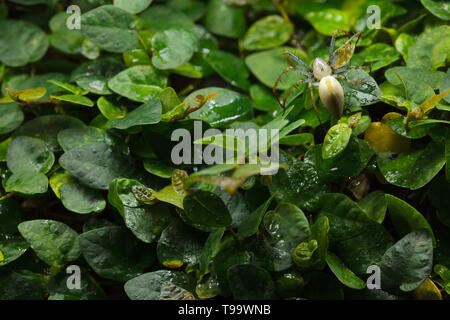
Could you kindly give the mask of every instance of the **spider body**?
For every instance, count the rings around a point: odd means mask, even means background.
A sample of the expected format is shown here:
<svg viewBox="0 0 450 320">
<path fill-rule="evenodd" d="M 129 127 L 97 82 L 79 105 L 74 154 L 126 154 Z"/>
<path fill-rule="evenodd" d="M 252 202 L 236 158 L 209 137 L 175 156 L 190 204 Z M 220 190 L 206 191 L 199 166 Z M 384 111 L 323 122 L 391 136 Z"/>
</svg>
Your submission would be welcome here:
<svg viewBox="0 0 450 320">
<path fill-rule="evenodd" d="M 337 78 L 341 79 L 348 82 L 371 86 L 371 85 L 360 81 L 356 81 L 345 78 L 342 73 L 351 69 L 370 68 L 370 66 L 351 67 L 346 65 L 350 60 L 353 55 L 355 48 L 361 34 L 361 31 L 351 36 L 347 31 L 335 30 L 332 37 L 329 52 L 329 57 L 327 61 L 317 56 L 310 67 L 298 57 L 289 51 L 285 52 L 289 67 L 282 72 L 275 83 L 273 90 L 276 97 L 277 86 L 283 75 L 290 71 L 295 71 L 305 76 L 305 78 L 298 81 L 291 89 L 281 102 L 277 98 L 284 111 L 286 102 L 293 90 L 303 83 L 308 83 L 312 99 L 314 109 L 320 122 L 320 120 L 315 103 L 313 91 L 313 86 L 317 86 L 319 90 L 319 97 L 326 108 L 334 118 L 338 119 L 343 116 L 344 104 L 344 92 L 342 87 Z M 336 37 L 339 32 L 344 32 L 349 38 L 340 48 L 334 50 Z M 293 61 L 297 63 L 300 67 L 294 66 Z M 350 43 L 356 38 L 357 39 L 355 44 Z"/>
</svg>

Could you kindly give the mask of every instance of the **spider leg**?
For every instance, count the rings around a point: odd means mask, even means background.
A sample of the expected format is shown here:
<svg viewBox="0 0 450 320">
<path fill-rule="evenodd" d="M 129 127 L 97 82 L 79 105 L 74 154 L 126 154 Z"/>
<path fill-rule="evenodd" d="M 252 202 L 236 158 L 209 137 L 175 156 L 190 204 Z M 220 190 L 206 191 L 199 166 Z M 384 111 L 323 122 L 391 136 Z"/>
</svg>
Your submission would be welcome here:
<svg viewBox="0 0 450 320">
<path fill-rule="evenodd" d="M 375 86 L 369 83 L 361 81 L 359 81 L 348 79 L 343 76 L 339 74 L 337 76 L 338 78 L 350 83 L 358 84 L 362 85 L 366 85 L 373 88 L 374 86 L 375 88 Z"/>
<path fill-rule="evenodd" d="M 356 46 L 359 41 L 362 31 L 360 31 L 350 36 L 350 33 L 342 30 L 338 30 L 338 31 L 343 32 L 345 32 L 348 37 L 349 35 L 349 38 L 341 47 L 336 50 L 331 54 L 331 58 L 329 58 L 329 65 L 333 68 L 335 64 L 338 57 L 336 54 L 337 51 L 350 43 L 356 36 L 357 38 L 355 45 Z"/>
<path fill-rule="evenodd" d="M 369 65 L 367 66 L 345 66 L 341 68 L 334 70 L 334 74 L 339 74 L 344 72 L 348 70 L 357 69 L 363 69 L 367 68 L 370 69 L 370 73 L 372 71 L 372 67 Z"/>
<path fill-rule="evenodd" d="M 333 33 L 330 45 L 329 54 L 329 60 L 327 61 L 331 62 L 332 56 L 334 51 L 336 38 L 339 32 L 340 33 L 344 33 L 349 37 L 351 37 L 351 34 L 348 32 L 344 30 L 336 29 Z"/>
<path fill-rule="evenodd" d="M 273 87 L 273 93 L 275 96 L 277 100 L 280 105 L 280 106 L 284 108 L 282 104 L 280 103 L 279 96 L 277 94 L 277 88 L 278 84 L 281 79 L 287 72 L 295 70 L 295 67 L 291 66 L 287 67 L 289 68 L 284 69 L 282 73 L 280 75 L 275 82 L 274 86 Z"/>
<path fill-rule="evenodd" d="M 291 52 L 287 50 L 284 53 L 289 64 L 291 66 L 295 68 L 295 67 L 290 59 L 292 59 L 302 66 L 306 70 L 310 73 L 314 72 L 313 71 L 306 63 Z"/>
<path fill-rule="evenodd" d="M 287 100 L 294 90 L 295 89 L 297 89 L 301 84 L 306 83 L 310 83 L 314 81 L 314 79 L 312 78 L 308 78 L 306 79 L 302 79 L 296 82 L 291 88 L 283 99 L 281 105 L 283 108 L 283 112 L 285 112 L 285 108 Z"/>
<path fill-rule="evenodd" d="M 310 81 L 309 86 L 310 92 L 312 100 L 313 107 L 315 112 L 316 116 L 318 119 L 321 126 L 325 131 L 326 133 L 326 130 L 320 118 L 317 107 L 316 106 L 314 96 L 313 90 L 313 86 L 311 82 Z"/>
</svg>

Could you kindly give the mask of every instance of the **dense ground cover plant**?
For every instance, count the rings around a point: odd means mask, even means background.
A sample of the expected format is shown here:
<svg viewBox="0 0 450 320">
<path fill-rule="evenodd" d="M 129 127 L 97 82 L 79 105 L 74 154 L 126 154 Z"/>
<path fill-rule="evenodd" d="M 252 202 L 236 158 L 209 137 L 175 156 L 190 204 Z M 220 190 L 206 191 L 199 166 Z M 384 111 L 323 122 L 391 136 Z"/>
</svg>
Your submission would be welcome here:
<svg viewBox="0 0 450 320">
<path fill-rule="evenodd" d="M 1 178 L 0 221 L 0 299 L 401 299 L 447 299 L 450 292 L 450 134 L 449 3 L 444 1 L 311 0 L 144 0 L 126 1 L 92 0 L 0 0 L 0 170 Z M 194 121 L 202 121 L 202 128 L 280 129 L 280 170 L 274 175 L 260 175 L 260 165 L 173 164 L 171 156 L 175 144 L 170 135 L 178 128 L 194 131 Z M 344 91 L 344 111 L 341 119 L 333 119 L 316 94 L 313 102 L 306 83 L 291 89 L 304 76 L 291 71 L 276 85 L 281 100 L 290 92 L 285 113 L 271 91 L 280 73 L 289 66 L 283 54 L 287 49 L 309 64 L 317 57 L 328 59 L 330 38 L 335 29 L 363 33 L 349 64 L 353 66 L 370 65 L 372 70 L 352 69 L 342 73 L 348 78 L 371 85 L 340 81 Z M 374 17 L 368 6 L 378 7 L 380 28 L 372 28 Z M 365 282 L 374 283 L 379 270 L 381 288 L 369 290 Z M 337 38 L 336 49 L 346 41 L 345 37 Z M 77 21 L 76 8 L 81 8 L 81 21 Z M 322 125 L 317 118 L 313 106 L 317 106 Z M 77 5 L 68 15 L 67 6 Z M 81 282 L 73 278 L 81 271 Z M 212 143 L 200 138 L 197 143 Z"/>
</svg>

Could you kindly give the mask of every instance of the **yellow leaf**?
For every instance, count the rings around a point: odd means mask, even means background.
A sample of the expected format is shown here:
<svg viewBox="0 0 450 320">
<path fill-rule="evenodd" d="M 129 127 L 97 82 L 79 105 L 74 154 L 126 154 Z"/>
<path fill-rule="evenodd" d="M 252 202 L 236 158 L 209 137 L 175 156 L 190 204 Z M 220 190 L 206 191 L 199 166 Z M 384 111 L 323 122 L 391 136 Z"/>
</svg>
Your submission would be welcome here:
<svg viewBox="0 0 450 320">
<path fill-rule="evenodd" d="M 450 93 L 450 90 L 448 90 L 442 93 L 431 97 L 424 101 L 420 106 L 420 108 L 423 114 L 425 114 L 433 109 L 440 100 L 445 96 Z"/>
<path fill-rule="evenodd" d="M 442 300 L 442 296 L 441 293 L 434 283 L 431 279 L 427 278 L 420 286 L 413 291 L 413 295 L 416 299 L 421 300 Z"/>
<path fill-rule="evenodd" d="M 2 104 L 14 102 L 14 100 L 9 96 L 7 96 L 0 99 L 0 104 Z"/>
<path fill-rule="evenodd" d="M 0 251 L 0 261 L 1 263 L 4 259 L 4 256 L 1 250 Z"/>
<path fill-rule="evenodd" d="M 383 124 L 387 124 L 389 121 L 397 118 L 402 116 L 402 114 L 395 112 L 388 112 L 390 113 L 385 114 L 382 119 L 381 121 Z"/>
<path fill-rule="evenodd" d="M 379 122 L 373 122 L 365 132 L 364 140 L 377 150 L 377 153 L 386 152 L 405 152 L 409 151 L 411 143 L 410 140 L 400 135 L 395 132 L 387 125 L 383 123 Z"/>
</svg>

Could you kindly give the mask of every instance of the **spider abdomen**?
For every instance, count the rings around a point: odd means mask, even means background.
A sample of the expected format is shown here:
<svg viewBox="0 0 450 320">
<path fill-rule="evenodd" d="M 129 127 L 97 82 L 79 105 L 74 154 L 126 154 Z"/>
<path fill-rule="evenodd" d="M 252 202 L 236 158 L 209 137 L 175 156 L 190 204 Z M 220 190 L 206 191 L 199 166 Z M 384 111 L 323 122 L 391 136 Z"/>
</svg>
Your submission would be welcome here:
<svg viewBox="0 0 450 320">
<path fill-rule="evenodd" d="M 340 83 L 332 76 L 326 76 L 320 80 L 319 87 L 319 95 L 322 102 L 333 117 L 339 119 L 343 114 L 344 98 L 344 94 L 343 89 Z"/>
</svg>

